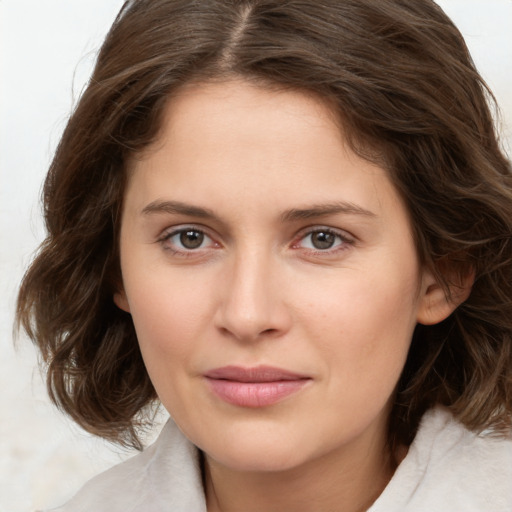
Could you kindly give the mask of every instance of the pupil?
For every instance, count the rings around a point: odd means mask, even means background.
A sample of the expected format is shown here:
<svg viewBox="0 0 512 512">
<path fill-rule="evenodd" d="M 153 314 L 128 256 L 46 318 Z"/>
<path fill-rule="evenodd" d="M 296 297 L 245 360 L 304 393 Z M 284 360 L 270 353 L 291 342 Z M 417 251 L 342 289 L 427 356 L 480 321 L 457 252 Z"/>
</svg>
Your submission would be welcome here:
<svg viewBox="0 0 512 512">
<path fill-rule="evenodd" d="M 332 247 L 335 241 L 335 237 L 332 233 L 319 231 L 312 234 L 312 242 L 313 246 L 317 249 L 328 249 Z"/>
<path fill-rule="evenodd" d="M 180 241 L 185 248 L 190 249 L 195 249 L 201 246 L 204 239 L 204 234 L 198 231 L 190 230 L 189 231 L 185 231 L 180 234 Z"/>
</svg>

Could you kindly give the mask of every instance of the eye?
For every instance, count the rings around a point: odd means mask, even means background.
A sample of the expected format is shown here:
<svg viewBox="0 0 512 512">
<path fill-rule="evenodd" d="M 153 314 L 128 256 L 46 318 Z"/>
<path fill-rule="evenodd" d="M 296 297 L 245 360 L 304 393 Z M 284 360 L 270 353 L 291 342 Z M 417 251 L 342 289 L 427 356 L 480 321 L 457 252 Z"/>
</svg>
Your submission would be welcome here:
<svg viewBox="0 0 512 512">
<path fill-rule="evenodd" d="M 195 227 L 189 226 L 183 228 L 177 229 L 167 233 L 162 237 L 160 241 L 166 249 L 169 249 L 175 252 L 187 252 L 210 247 L 215 245 L 215 242 L 203 231 Z"/>
<path fill-rule="evenodd" d="M 299 241 L 295 244 L 295 248 L 301 248 L 314 251 L 327 252 L 345 248 L 349 245 L 353 244 L 353 240 L 349 236 L 329 228 L 318 228 L 316 229 L 310 230 L 301 237 Z"/>
<path fill-rule="evenodd" d="M 330 249 L 334 246 L 337 241 L 337 236 L 331 232 L 322 230 L 320 231 L 315 231 L 309 234 L 305 239 L 312 247 L 319 250 L 323 250 Z"/>
<path fill-rule="evenodd" d="M 185 230 L 174 236 L 173 238 L 178 238 L 180 243 L 184 248 L 189 249 L 195 249 L 199 248 L 203 244 L 205 237 L 204 233 L 200 231 L 193 229 L 188 229 L 190 230 Z"/>
</svg>

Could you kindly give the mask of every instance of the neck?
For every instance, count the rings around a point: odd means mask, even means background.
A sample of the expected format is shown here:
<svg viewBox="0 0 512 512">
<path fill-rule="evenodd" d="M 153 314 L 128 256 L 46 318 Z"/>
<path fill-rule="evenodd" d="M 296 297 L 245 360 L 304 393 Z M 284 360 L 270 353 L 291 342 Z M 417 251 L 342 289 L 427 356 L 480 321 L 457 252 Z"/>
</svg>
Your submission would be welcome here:
<svg viewBox="0 0 512 512">
<path fill-rule="evenodd" d="M 381 493 L 389 481 L 396 467 L 392 462 L 385 438 L 375 436 L 370 441 L 366 439 L 349 447 L 343 447 L 339 450 L 306 462 L 300 466 L 280 471 L 265 472 L 232 470 L 205 456 L 205 487 L 208 512 L 260 512 L 264 510 L 268 512 L 309 512 L 313 510 L 355 512 L 366 511 Z"/>
</svg>

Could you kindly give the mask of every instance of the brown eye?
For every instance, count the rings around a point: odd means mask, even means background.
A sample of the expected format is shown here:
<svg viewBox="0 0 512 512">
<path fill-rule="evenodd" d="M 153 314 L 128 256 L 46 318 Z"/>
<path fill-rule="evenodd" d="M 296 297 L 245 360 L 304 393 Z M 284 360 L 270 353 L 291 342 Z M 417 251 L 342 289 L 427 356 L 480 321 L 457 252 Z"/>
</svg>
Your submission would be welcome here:
<svg viewBox="0 0 512 512">
<path fill-rule="evenodd" d="M 189 229 L 190 230 L 185 230 L 180 233 L 179 238 L 181 244 L 184 248 L 189 249 L 197 249 L 204 243 L 205 234 L 197 230 L 193 230 Z"/>
<path fill-rule="evenodd" d="M 318 255 L 324 252 L 326 256 L 336 254 L 340 251 L 348 248 L 354 244 L 354 240 L 347 234 L 343 231 L 321 226 L 310 230 L 303 234 L 300 240 L 296 244 L 293 248 L 299 248 L 314 252 Z"/>
<path fill-rule="evenodd" d="M 196 257 L 203 256 L 211 250 L 220 248 L 220 245 L 216 242 L 205 232 L 200 228 L 193 226 L 178 227 L 170 232 L 165 233 L 158 241 L 164 250 L 177 257 L 181 256 Z"/>
<path fill-rule="evenodd" d="M 337 235 L 327 231 L 315 231 L 310 234 L 311 244 L 315 249 L 323 250 L 332 248 L 336 241 Z"/>
</svg>

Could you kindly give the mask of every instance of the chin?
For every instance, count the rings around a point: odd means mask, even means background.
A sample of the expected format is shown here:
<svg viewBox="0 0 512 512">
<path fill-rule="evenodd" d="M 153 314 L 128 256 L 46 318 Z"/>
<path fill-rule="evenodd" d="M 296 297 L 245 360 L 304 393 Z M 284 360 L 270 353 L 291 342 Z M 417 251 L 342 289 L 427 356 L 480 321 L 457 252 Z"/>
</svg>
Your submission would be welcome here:
<svg viewBox="0 0 512 512">
<path fill-rule="evenodd" d="M 289 431 L 284 433 L 280 430 L 272 432 L 272 429 L 260 425 L 260 429 L 256 433 L 253 428 L 244 432 L 238 431 L 235 435 L 232 431 L 216 443 L 205 443 L 201 448 L 206 457 L 225 467 L 234 471 L 255 472 L 276 472 L 290 470 L 303 464 L 314 455 L 314 445 L 309 451 L 305 442 L 304 436 L 294 436 Z"/>
<path fill-rule="evenodd" d="M 291 470 L 301 465 L 304 461 L 303 452 L 300 453 L 301 458 L 297 457 L 299 450 L 298 448 L 293 450 L 271 449 L 263 447 L 245 448 L 241 448 L 234 444 L 230 451 L 223 451 L 219 457 L 214 454 L 204 454 L 209 458 L 213 459 L 216 463 L 221 465 L 234 471 L 245 472 L 282 472 Z"/>
</svg>

